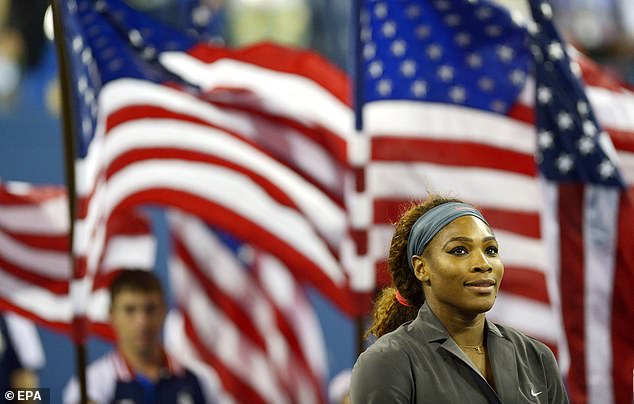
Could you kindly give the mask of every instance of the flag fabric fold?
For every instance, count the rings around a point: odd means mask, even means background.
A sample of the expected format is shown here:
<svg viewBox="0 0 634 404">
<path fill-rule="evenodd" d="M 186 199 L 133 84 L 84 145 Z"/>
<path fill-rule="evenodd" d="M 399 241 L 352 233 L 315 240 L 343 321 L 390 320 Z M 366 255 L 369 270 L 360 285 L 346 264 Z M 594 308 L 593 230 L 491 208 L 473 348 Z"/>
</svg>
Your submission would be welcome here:
<svg viewBox="0 0 634 404">
<path fill-rule="evenodd" d="M 21 182 L 0 182 L 0 293 L 0 306 L 7 310 L 14 311 L 38 323 L 67 334 L 72 338 L 79 338 L 73 327 L 72 298 L 70 294 L 72 274 L 69 253 L 69 220 L 66 190 L 60 186 L 37 186 Z M 112 276 L 122 268 L 131 267 L 153 270 L 156 245 L 147 216 L 139 212 L 129 212 L 122 215 L 108 226 L 107 245 L 100 270 L 96 276 L 87 304 L 86 311 L 88 332 L 109 339 L 113 337 L 108 323 L 109 296 L 106 288 Z"/>
<path fill-rule="evenodd" d="M 339 246 L 347 235 L 341 175 L 347 171 L 346 148 L 353 115 L 345 100 L 346 78 L 341 72 L 313 53 L 268 45 L 256 46 L 247 51 L 233 52 L 202 43 L 164 27 L 120 1 L 100 2 L 80 0 L 63 5 L 67 50 L 73 62 L 71 72 L 78 115 L 83 118 L 76 122 L 78 144 L 75 168 L 78 203 L 74 247 L 81 273 L 93 273 L 104 245 L 101 225 L 120 211 L 144 204 L 171 206 L 192 213 L 258 247 L 275 254 L 300 280 L 310 283 L 350 315 L 358 311 L 347 287 L 347 274 L 339 262 Z"/>
<path fill-rule="evenodd" d="M 280 261 L 265 253 L 253 250 L 250 246 L 230 245 L 198 218 L 171 210 L 168 220 L 174 243 L 174 251 L 170 264 L 170 279 L 183 318 L 181 336 L 199 359 L 215 369 L 225 392 L 239 402 L 289 402 L 318 403 L 325 402 L 326 355 L 319 322 L 302 288 L 298 286 L 290 273 Z M 247 264 L 240 256 L 251 255 L 252 264 Z"/>
</svg>

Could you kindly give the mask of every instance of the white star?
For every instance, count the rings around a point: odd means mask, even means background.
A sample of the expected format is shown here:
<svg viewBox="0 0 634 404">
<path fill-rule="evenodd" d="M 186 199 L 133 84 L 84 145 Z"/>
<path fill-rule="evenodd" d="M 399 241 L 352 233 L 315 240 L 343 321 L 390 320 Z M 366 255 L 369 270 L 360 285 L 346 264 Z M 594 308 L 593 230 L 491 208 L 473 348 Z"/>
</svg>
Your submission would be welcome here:
<svg viewBox="0 0 634 404">
<path fill-rule="evenodd" d="M 383 74 L 383 67 L 382 62 L 378 61 L 374 61 L 369 65 L 368 70 L 369 74 L 374 78 L 377 78 Z"/>
<path fill-rule="evenodd" d="M 482 6 L 477 9 L 475 13 L 477 19 L 482 20 L 489 19 L 492 15 L 492 9 L 488 7 L 484 6 Z"/>
<path fill-rule="evenodd" d="M 485 28 L 485 32 L 491 37 L 498 37 L 500 34 L 501 36 L 501 31 L 502 31 L 500 26 L 492 24 L 493 25 L 489 25 Z"/>
<path fill-rule="evenodd" d="M 494 100 L 491 104 L 491 109 L 497 112 L 501 113 L 505 112 L 506 108 L 506 103 L 502 101 L 498 100 Z"/>
<path fill-rule="evenodd" d="M 426 25 L 420 25 L 416 27 L 416 34 L 417 38 L 421 39 L 425 39 L 426 38 L 430 35 L 431 31 L 430 27 Z"/>
<path fill-rule="evenodd" d="M 415 18 L 420 16 L 421 12 L 420 6 L 416 5 L 410 5 L 406 10 L 406 15 L 411 19 Z"/>
<path fill-rule="evenodd" d="M 570 114 L 566 112 L 562 111 L 557 116 L 557 123 L 558 127 L 562 130 L 567 130 L 571 128 L 573 124 L 573 120 Z"/>
<path fill-rule="evenodd" d="M 377 85 L 377 90 L 381 96 L 386 96 L 390 94 L 392 90 L 392 85 L 391 80 L 387 79 L 380 79 Z"/>
<path fill-rule="evenodd" d="M 540 148 L 541 149 L 547 149 L 551 147 L 553 143 L 553 136 L 552 132 L 544 130 L 543 130 L 538 133 L 537 137 L 537 141 Z"/>
<path fill-rule="evenodd" d="M 494 86 L 494 81 L 488 77 L 484 77 L 479 80 L 478 81 L 478 85 L 480 89 L 486 92 L 489 92 L 493 90 Z"/>
<path fill-rule="evenodd" d="M 382 19 L 386 17 L 388 13 L 388 9 L 386 4 L 384 3 L 379 3 L 375 6 L 374 11 L 374 13 L 376 17 Z"/>
<path fill-rule="evenodd" d="M 577 111 L 582 115 L 588 115 L 589 111 L 589 106 L 587 102 L 583 101 L 579 101 L 577 104 Z"/>
<path fill-rule="evenodd" d="M 513 24 L 519 27 L 524 26 L 526 25 L 527 21 L 527 19 L 524 14 L 521 11 L 514 9 L 512 10 L 511 11 L 511 17 Z"/>
<path fill-rule="evenodd" d="M 84 117 L 82 121 L 82 130 L 84 134 L 88 135 L 92 133 L 92 120 L 88 117 Z"/>
<path fill-rule="evenodd" d="M 376 53 L 376 45 L 373 43 L 369 42 L 364 45 L 363 52 L 364 57 L 366 60 L 370 60 L 375 57 Z"/>
<path fill-rule="evenodd" d="M 455 14 L 450 14 L 446 16 L 444 20 L 448 27 L 455 27 L 461 24 L 461 19 L 459 15 Z"/>
<path fill-rule="evenodd" d="M 474 69 L 479 68 L 482 66 L 482 58 L 479 54 L 475 53 L 470 53 L 472 54 L 467 55 L 467 63 L 470 67 Z"/>
<path fill-rule="evenodd" d="M 85 93 L 84 96 L 84 102 L 87 104 L 91 104 L 94 99 L 94 91 L 89 88 L 88 88 Z"/>
<path fill-rule="evenodd" d="M 594 123 L 590 120 L 585 120 L 583 123 L 583 131 L 585 135 L 589 136 L 593 136 L 597 134 L 598 133 L 598 129 Z"/>
<path fill-rule="evenodd" d="M 465 101 L 466 97 L 466 91 L 463 87 L 459 86 L 455 86 L 450 89 L 449 93 L 449 97 L 456 103 L 462 103 Z"/>
<path fill-rule="evenodd" d="M 455 42 L 460 46 L 465 47 L 463 46 L 468 46 L 471 42 L 471 37 L 468 33 L 462 32 L 457 34 L 454 38 Z"/>
<path fill-rule="evenodd" d="M 562 59 L 564 55 L 564 53 L 563 48 L 561 43 L 557 41 L 552 41 L 548 46 L 548 53 L 550 58 L 556 60 Z"/>
<path fill-rule="evenodd" d="M 546 2 L 542 2 L 542 3 L 540 6 L 542 14 L 547 18 L 551 18 L 552 16 L 552 9 L 550 5 Z"/>
<path fill-rule="evenodd" d="M 427 84 L 425 81 L 421 80 L 415 80 L 412 84 L 411 89 L 412 93 L 417 97 L 423 97 L 426 95 L 427 91 Z"/>
<path fill-rule="evenodd" d="M 416 64 L 413 60 L 409 60 L 409 59 L 402 62 L 400 68 L 402 74 L 406 77 L 412 77 L 415 75 L 416 71 Z"/>
<path fill-rule="evenodd" d="M 436 44 L 431 44 L 433 45 L 428 46 L 426 50 L 426 52 L 431 60 L 432 60 L 436 61 L 442 57 L 443 49 L 442 47 Z"/>
<path fill-rule="evenodd" d="M 531 52 L 535 58 L 535 59 L 537 62 L 541 62 L 543 58 L 543 57 L 541 49 L 538 45 L 531 45 L 530 48 Z"/>
<path fill-rule="evenodd" d="M 86 77 L 83 74 L 79 79 L 77 83 L 77 86 L 79 94 L 83 94 L 86 90 L 88 86 L 88 82 Z"/>
<path fill-rule="evenodd" d="M 367 27 L 363 27 L 360 32 L 360 37 L 363 42 L 367 42 L 371 40 L 372 38 L 372 32 L 371 28 Z"/>
<path fill-rule="evenodd" d="M 213 15 L 210 9 L 206 6 L 200 4 L 192 10 L 192 20 L 196 26 L 200 27 L 204 27 L 208 25 Z"/>
<path fill-rule="evenodd" d="M 529 33 L 533 34 L 534 35 L 538 34 L 540 31 L 540 25 L 533 21 L 529 21 L 527 25 Z"/>
<path fill-rule="evenodd" d="M 129 31 L 128 36 L 129 39 L 132 44 L 136 47 L 140 47 L 143 43 L 143 38 L 141 34 L 138 30 L 134 29 L 133 29 Z"/>
<path fill-rule="evenodd" d="M 437 0 L 434 2 L 434 6 L 439 10 L 442 11 L 446 11 L 450 9 L 451 7 L 451 5 L 449 1 L 445 0 Z"/>
<path fill-rule="evenodd" d="M 570 63 L 570 67 L 573 74 L 579 79 L 582 77 L 582 71 L 580 65 L 575 61 L 571 61 Z"/>
<path fill-rule="evenodd" d="M 397 41 L 393 41 L 390 47 L 391 52 L 394 56 L 399 57 L 404 55 L 406 51 L 406 43 L 402 40 L 395 40 Z"/>
<path fill-rule="evenodd" d="M 581 154 L 586 155 L 592 152 L 595 148 L 595 143 L 592 138 L 587 136 L 584 136 L 579 139 L 578 143 L 578 147 L 581 153 Z"/>
<path fill-rule="evenodd" d="M 98 109 L 97 103 L 96 102 L 92 102 L 90 105 L 90 112 L 92 117 L 95 118 L 97 117 Z"/>
<path fill-rule="evenodd" d="M 542 104 L 546 104 L 550 102 L 552 98 L 552 94 L 551 89 L 545 86 L 540 86 L 537 90 L 537 98 L 539 103 Z"/>
<path fill-rule="evenodd" d="M 518 69 L 514 69 L 511 73 L 509 79 L 510 77 L 510 80 L 514 85 L 519 86 L 523 84 L 525 80 L 525 74 L 522 70 Z"/>
<path fill-rule="evenodd" d="M 539 166 L 543 161 L 543 156 L 541 152 L 539 151 L 538 150 L 535 154 L 535 161 Z"/>
<path fill-rule="evenodd" d="M 612 162 L 607 159 L 605 159 L 599 164 L 598 169 L 599 173 L 601 177 L 605 179 L 609 178 L 613 176 L 616 170 Z"/>
<path fill-rule="evenodd" d="M 566 174 L 571 170 L 574 165 L 574 162 L 570 154 L 563 153 L 556 159 L 556 163 L 555 163 L 557 167 L 562 174 Z"/>
<path fill-rule="evenodd" d="M 83 46 L 83 41 L 81 36 L 75 36 L 72 41 L 72 47 L 74 52 L 77 53 L 78 53 L 82 50 Z"/>
<path fill-rule="evenodd" d="M 438 68 L 437 73 L 441 80 L 447 82 L 452 80 L 454 76 L 454 71 L 452 67 L 448 65 L 443 65 Z"/>
<path fill-rule="evenodd" d="M 386 21 L 382 26 L 382 31 L 384 36 L 388 38 L 390 38 L 394 36 L 396 32 L 396 24 L 392 21 Z"/>
<path fill-rule="evenodd" d="M 146 59 L 147 60 L 153 59 L 156 55 L 156 50 L 154 47 L 148 46 L 143 49 L 141 54 L 142 58 Z"/>
<path fill-rule="evenodd" d="M 90 49 L 91 48 L 85 48 L 81 53 L 81 57 L 82 61 L 85 65 L 89 64 L 92 60 L 92 53 Z"/>
<path fill-rule="evenodd" d="M 500 59 L 504 62 L 510 62 L 513 58 L 514 54 L 514 50 L 510 47 L 506 45 L 502 45 L 497 47 L 497 54 Z"/>
</svg>

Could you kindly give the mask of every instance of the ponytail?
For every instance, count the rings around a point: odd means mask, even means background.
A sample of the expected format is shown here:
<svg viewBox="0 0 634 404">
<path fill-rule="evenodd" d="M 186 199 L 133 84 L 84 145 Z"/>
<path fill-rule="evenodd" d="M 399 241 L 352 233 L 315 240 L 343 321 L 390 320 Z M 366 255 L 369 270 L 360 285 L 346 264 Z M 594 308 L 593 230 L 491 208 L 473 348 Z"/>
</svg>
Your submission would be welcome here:
<svg viewBox="0 0 634 404">
<path fill-rule="evenodd" d="M 404 323 L 415 319 L 420 308 L 425 300 L 421 283 L 410 268 L 407 256 L 407 246 L 410 231 L 418 218 L 433 208 L 441 204 L 449 202 L 460 202 L 459 200 L 435 196 L 431 196 L 428 200 L 411 206 L 403 213 L 396 226 L 391 243 L 388 258 L 388 268 L 392 281 L 392 286 L 387 287 L 380 291 L 374 305 L 373 312 L 373 323 L 366 334 L 372 334 L 379 337 L 394 330 Z M 402 297 L 406 301 L 400 302 L 397 298 L 397 291 Z"/>
</svg>

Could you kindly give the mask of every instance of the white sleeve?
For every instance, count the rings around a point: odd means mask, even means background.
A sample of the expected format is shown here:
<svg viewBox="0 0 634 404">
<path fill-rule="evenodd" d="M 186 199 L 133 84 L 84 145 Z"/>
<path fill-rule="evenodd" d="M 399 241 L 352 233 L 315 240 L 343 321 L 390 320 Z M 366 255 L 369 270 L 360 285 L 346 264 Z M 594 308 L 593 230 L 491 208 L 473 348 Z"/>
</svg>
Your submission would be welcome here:
<svg viewBox="0 0 634 404">
<path fill-rule="evenodd" d="M 45 363 L 45 357 L 44 352 L 39 335 L 35 326 L 31 321 L 14 313 L 4 313 L 8 334 L 22 368 L 33 370 L 37 370 L 43 367 Z"/>
<path fill-rule="evenodd" d="M 116 373 L 108 354 L 90 365 L 87 369 L 87 395 L 89 400 L 99 404 L 111 403 L 115 392 L 116 384 Z M 67 383 L 62 394 L 62 400 L 63 404 L 76 404 L 80 403 L 78 378 L 74 377 Z"/>
<path fill-rule="evenodd" d="M 62 400 L 63 404 L 75 404 L 79 403 L 79 387 L 78 383 L 77 378 L 73 377 L 66 385 L 63 390 L 62 395 Z"/>
</svg>

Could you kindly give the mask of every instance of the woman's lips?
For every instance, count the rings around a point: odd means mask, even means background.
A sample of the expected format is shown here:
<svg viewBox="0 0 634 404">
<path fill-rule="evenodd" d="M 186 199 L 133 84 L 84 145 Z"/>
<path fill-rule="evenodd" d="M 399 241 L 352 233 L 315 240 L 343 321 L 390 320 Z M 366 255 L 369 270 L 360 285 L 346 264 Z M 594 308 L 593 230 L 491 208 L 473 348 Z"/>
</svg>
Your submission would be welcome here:
<svg viewBox="0 0 634 404">
<path fill-rule="evenodd" d="M 481 280 L 477 280 L 464 283 L 466 287 L 474 289 L 481 292 L 486 292 L 493 291 L 494 288 L 496 283 L 494 280 L 490 279 L 479 279 Z"/>
</svg>

